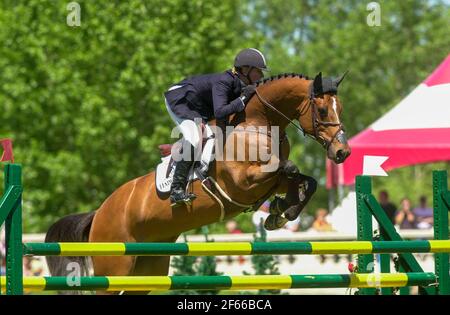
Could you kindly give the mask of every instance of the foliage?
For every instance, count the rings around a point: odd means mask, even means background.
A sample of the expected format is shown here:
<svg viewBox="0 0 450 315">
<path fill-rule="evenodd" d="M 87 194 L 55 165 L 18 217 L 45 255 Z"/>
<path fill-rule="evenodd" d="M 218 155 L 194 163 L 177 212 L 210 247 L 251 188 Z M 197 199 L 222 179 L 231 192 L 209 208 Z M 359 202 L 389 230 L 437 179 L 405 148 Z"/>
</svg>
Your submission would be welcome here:
<svg viewBox="0 0 450 315">
<path fill-rule="evenodd" d="M 229 68 L 237 51 L 244 47 L 257 47 L 265 53 L 273 73 L 286 72 L 300 72 L 312 76 L 321 70 L 326 75 L 337 75 L 349 68 L 349 74 L 338 93 L 345 108 L 343 119 L 350 137 L 355 135 L 391 108 L 429 74 L 448 53 L 450 45 L 450 6 L 447 1 L 428 0 L 377 1 L 381 4 L 382 24 L 378 28 L 366 25 L 367 3 L 356 0 L 275 0 L 219 1 L 183 0 L 77 1 L 81 6 L 81 27 L 70 27 L 66 24 L 67 2 L 43 0 L 5 1 L 0 2 L 0 102 L 2 109 L 0 120 L 0 138 L 13 137 L 16 161 L 24 165 L 24 219 L 26 232 L 45 231 L 53 221 L 65 214 L 95 210 L 107 196 L 123 183 L 151 171 L 159 160 L 157 144 L 169 142 L 173 125 L 165 109 L 163 93 L 170 85 L 189 75 L 221 71 Z M 327 192 L 324 188 L 325 176 L 325 154 L 320 146 L 291 129 L 288 134 L 292 145 L 291 158 L 304 173 L 312 175 L 319 180 L 319 188 L 306 211 L 312 212 L 318 207 L 327 207 Z M 429 191 L 429 167 L 393 171 L 386 185 L 398 199 L 400 195 Z M 253 232 L 249 214 L 237 217 L 243 231 Z M 223 225 L 215 224 L 210 232 L 223 231 Z M 413 178 L 414 190 L 409 190 Z"/>
<path fill-rule="evenodd" d="M 349 137 L 354 136 L 394 106 L 424 79 L 447 56 L 450 45 L 450 29 L 447 24 L 450 19 L 450 5 L 445 1 L 406 0 L 398 1 L 377 1 L 381 8 L 381 27 L 369 27 L 366 22 L 366 17 L 370 12 L 366 8 L 368 2 L 353 0 L 338 1 L 332 0 L 251 0 L 248 6 L 253 8 L 247 25 L 255 25 L 260 34 L 262 48 L 269 53 L 268 59 L 273 72 L 295 71 L 313 76 L 321 70 L 325 76 L 336 76 L 347 70 L 351 70 L 340 88 L 339 97 L 344 107 L 343 120 Z M 312 213 L 319 207 L 327 208 L 327 193 L 325 187 L 325 154 L 320 145 L 298 134 L 292 127 L 289 136 L 293 149 L 290 157 L 299 167 L 301 171 L 314 177 L 319 180 L 319 187 L 315 195 L 311 200 L 306 211 Z M 401 186 L 403 190 L 408 190 L 408 185 L 400 178 L 390 176 L 389 181 L 393 187 Z M 427 190 L 431 182 L 416 182 L 422 191 Z"/>
<path fill-rule="evenodd" d="M 95 210 L 110 193 L 124 182 L 149 172 L 159 160 L 158 144 L 172 141 L 169 136 L 173 126 L 164 104 L 163 93 L 169 86 L 188 75 L 225 70 L 230 67 L 232 57 L 241 46 L 234 33 L 228 31 L 231 24 L 239 30 L 238 6 L 236 1 L 211 2 L 198 0 L 142 1 L 78 1 L 81 6 L 81 27 L 66 26 L 66 1 L 28 0 L 2 3 L 0 11 L 0 68 L 2 72 L 0 79 L 0 103 L 3 109 L 0 119 L 0 137 L 13 137 L 15 158 L 24 166 L 25 205 L 24 210 L 25 232 L 44 231 L 57 218 L 66 214 Z"/>
</svg>

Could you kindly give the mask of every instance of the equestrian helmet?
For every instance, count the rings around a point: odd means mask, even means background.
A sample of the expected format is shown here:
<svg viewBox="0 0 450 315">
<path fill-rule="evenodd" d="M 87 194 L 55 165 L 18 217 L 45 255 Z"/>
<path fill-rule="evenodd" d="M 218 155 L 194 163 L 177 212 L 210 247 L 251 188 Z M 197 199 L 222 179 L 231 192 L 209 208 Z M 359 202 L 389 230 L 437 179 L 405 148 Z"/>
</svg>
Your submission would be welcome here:
<svg viewBox="0 0 450 315">
<path fill-rule="evenodd" d="M 234 67 L 239 68 L 245 66 L 254 67 L 260 69 L 260 70 L 269 71 L 267 67 L 266 60 L 263 54 L 258 50 L 254 48 L 248 48 L 240 51 L 235 58 Z"/>
</svg>

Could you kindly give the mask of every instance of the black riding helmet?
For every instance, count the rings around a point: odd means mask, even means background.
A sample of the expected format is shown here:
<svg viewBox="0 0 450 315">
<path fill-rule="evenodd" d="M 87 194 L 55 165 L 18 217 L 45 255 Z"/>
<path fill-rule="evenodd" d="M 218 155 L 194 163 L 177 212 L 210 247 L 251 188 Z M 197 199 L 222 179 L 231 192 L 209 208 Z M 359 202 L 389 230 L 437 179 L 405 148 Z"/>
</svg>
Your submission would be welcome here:
<svg viewBox="0 0 450 315">
<path fill-rule="evenodd" d="M 247 66 L 251 68 L 255 68 L 259 69 L 263 71 L 270 71 L 267 67 L 266 60 L 263 54 L 258 50 L 254 48 L 248 48 L 242 50 L 236 55 L 234 63 L 234 68 L 238 69 L 242 67 Z M 250 79 L 247 74 L 247 80 L 251 81 Z"/>
<path fill-rule="evenodd" d="M 267 67 L 266 61 L 264 56 L 259 50 L 252 48 L 248 48 L 240 51 L 235 58 L 234 67 L 239 68 L 245 66 L 254 67 L 264 71 L 270 71 Z"/>
</svg>

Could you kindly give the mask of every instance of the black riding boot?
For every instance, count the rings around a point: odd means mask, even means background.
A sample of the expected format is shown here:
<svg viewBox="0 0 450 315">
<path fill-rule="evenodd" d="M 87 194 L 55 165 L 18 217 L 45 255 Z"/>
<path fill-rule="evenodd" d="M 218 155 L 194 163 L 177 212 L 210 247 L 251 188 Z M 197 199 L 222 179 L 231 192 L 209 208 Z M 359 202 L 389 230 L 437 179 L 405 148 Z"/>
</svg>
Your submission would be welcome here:
<svg viewBox="0 0 450 315">
<path fill-rule="evenodd" d="M 171 206 L 181 205 L 182 203 L 189 204 L 196 198 L 195 194 L 186 192 L 186 188 L 188 177 L 189 171 L 193 162 L 195 161 L 189 161 L 181 160 L 176 163 L 176 168 L 174 173 L 173 180 L 171 187 L 171 192 L 170 196 Z"/>
</svg>

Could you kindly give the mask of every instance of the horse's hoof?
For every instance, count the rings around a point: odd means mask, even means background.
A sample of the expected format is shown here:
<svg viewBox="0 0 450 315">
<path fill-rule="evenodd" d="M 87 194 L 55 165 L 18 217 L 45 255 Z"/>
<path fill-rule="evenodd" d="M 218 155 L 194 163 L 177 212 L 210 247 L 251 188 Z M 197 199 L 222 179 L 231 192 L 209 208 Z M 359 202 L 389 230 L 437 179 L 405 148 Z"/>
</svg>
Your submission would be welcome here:
<svg viewBox="0 0 450 315">
<path fill-rule="evenodd" d="M 304 206 L 299 205 L 295 205 L 293 206 L 292 206 L 284 212 L 284 216 L 290 221 L 294 221 L 298 217 L 302 210 L 303 210 Z"/>
<path fill-rule="evenodd" d="M 278 229 L 284 226 L 289 220 L 285 218 L 280 215 L 271 215 L 273 214 L 269 215 L 265 221 L 264 225 L 265 229 L 270 231 Z"/>
<path fill-rule="evenodd" d="M 281 215 L 288 207 L 288 205 L 285 199 L 279 197 L 275 197 L 273 201 L 272 201 L 270 205 L 269 212 L 272 215 Z"/>
</svg>

